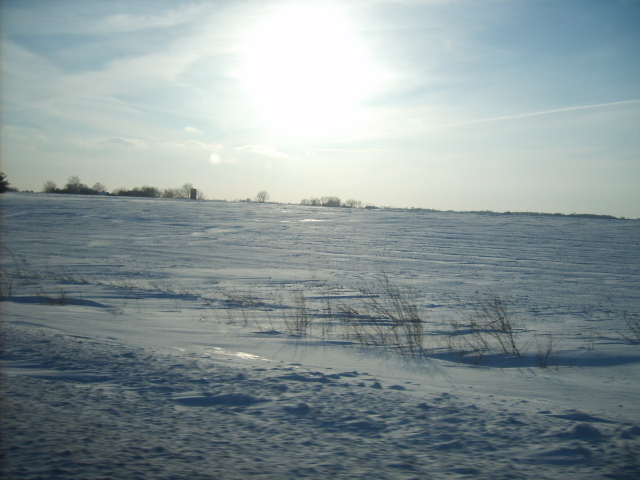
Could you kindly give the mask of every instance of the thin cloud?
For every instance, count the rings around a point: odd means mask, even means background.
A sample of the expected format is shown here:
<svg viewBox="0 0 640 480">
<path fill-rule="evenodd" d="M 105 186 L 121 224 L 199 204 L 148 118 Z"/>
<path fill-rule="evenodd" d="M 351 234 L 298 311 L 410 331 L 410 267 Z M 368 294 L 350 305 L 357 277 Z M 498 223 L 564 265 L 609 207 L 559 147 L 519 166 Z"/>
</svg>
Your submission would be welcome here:
<svg viewBox="0 0 640 480">
<path fill-rule="evenodd" d="M 265 156 L 273 158 L 287 158 L 290 156 L 287 154 L 279 151 L 274 147 L 270 145 L 247 145 L 238 148 L 238 150 L 247 151 L 258 155 Z"/>
<path fill-rule="evenodd" d="M 408 134 L 437 129 L 483 123 L 493 122 L 523 118 L 546 115 L 571 111 L 598 108 L 635 103 L 639 103 L 640 99 L 633 99 L 623 101 L 589 105 L 568 107 L 520 114 L 481 119 L 438 125 L 413 129 L 373 134 L 354 137 L 343 139 L 335 140 L 329 143 L 342 143 L 352 141 L 391 136 Z"/>
<path fill-rule="evenodd" d="M 335 148 L 318 148 L 316 149 L 312 149 L 308 150 L 308 153 L 321 152 L 362 152 L 367 153 L 367 152 L 371 153 L 376 152 L 386 152 L 411 151 L 404 148 L 387 148 L 375 149 L 377 148 L 371 149 L 353 149 L 349 148 L 345 149 Z M 335 141 L 331 143 L 336 143 Z"/>
<path fill-rule="evenodd" d="M 161 145 L 171 148 L 175 148 L 185 150 L 199 150 L 216 151 L 224 148 L 224 146 L 220 144 L 216 143 L 206 143 L 196 140 L 191 139 L 185 142 L 179 143 L 165 143 Z"/>
<path fill-rule="evenodd" d="M 111 147 L 122 148 L 143 149 L 141 150 L 147 149 L 147 144 L 145 141 L 138 139 L 118 137 L 107 138 L 77 139 L 73 139 L 69 142 L 79 147 L 92 148 Z"/>
<path fill-rule="evenodd" d="M 114 137 L 106 139 L 102 143 L 103 145 L 107 145 L 120 146 L 130 148 L 146 148 L 146 144 L 140 140 L 134 139 L 127 139 L 120 137 Z"/>
<path fill-rule="evenodd" d="M 238 147 L 227 145 L 214 144 L 213 150 L 209 157 L 210 162 L 214 164 L 219 164 L 223 162 L 234 163 L 238 161 L 250 161 L 253 159 L 285 159 L 290 158 L 288 154 L 279 151 L 274 147 L 270 145 L 256 145 L 250 144 Z"/>
<path fill-rule="evenodd" d="M 109 32 L 127 32 L 150 28 L 158 28 L 169 27 L 185 23 L 193 20 L 194 16 L 198 13 L 198 9 L 192 5 L 178 9 L 168 10 L 158 15 L 143 15 L 121 14 L 110 15 L 94 25 L 98 31 Z"/>
</svg>

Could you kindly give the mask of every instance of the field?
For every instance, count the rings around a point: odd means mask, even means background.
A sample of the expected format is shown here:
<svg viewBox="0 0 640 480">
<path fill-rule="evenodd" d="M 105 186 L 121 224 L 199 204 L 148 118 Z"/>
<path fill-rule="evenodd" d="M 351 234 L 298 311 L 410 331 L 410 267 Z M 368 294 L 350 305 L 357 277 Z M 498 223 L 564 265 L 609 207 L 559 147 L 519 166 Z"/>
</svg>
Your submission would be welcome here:
<svg viewBox="0 0 640 480">
<path fill-rule="evenodd" d="M 640 221 L 391 210 L 372 210 L 282 205 L 10 193 L 2 195 L 2 312 L 3 478 L 232 479 L 362 478 L 385 479 L 518 478 L 637 479 L 640 472 Z"/>
</svg>

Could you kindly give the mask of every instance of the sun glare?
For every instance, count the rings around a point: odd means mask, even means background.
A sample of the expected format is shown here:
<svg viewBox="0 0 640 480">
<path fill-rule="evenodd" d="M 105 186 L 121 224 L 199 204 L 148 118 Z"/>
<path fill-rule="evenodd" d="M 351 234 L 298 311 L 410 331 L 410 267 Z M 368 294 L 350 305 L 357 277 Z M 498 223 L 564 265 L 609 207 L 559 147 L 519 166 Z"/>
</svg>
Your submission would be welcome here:
<svg viewBox="0 0 640 480">
<path fill-rule="evenodd" d="M 375 70 L 365 56 L 347 22 L 337 9 L 326 6 L 297 6 L 286 8 L 267 19 L 255 29 L 248 43 L 243 80 L 270 127 L 285 133 L 297 135 L 320 135 L 335 132 L 362 119 L 363 115 L 359 102 L 371 91 L 376 80 Z"/>
</svg>

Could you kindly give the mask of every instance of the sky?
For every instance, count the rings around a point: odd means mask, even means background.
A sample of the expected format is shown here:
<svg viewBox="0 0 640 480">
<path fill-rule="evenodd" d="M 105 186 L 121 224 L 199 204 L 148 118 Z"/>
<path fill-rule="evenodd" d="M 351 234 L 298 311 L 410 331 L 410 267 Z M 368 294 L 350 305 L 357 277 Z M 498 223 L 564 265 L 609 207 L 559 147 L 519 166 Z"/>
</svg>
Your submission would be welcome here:
<svg viewBox="0 0 640 480">
<path fill-rule="evenodd" d="M 72 174 L 90 186 L 99 181 L 110 190 L 148 185 L 164 189 L 191 183 L 210 199 L 246 199 L 265 189 L 273 201 L 297 203 L 304 198 L 330 195 L 380 206 L 416 207 L 452 210 L 534 211 L 556 213 L 591 213 L 640 218 L 640 1 L 450 0 L 350 0 L 317 2 L 229 0 L 191 1 L 3 0 L 1 4 L 1 168 L 14 188 L 39 191 L 49 179 L 62 188 Z"/>
</svg>

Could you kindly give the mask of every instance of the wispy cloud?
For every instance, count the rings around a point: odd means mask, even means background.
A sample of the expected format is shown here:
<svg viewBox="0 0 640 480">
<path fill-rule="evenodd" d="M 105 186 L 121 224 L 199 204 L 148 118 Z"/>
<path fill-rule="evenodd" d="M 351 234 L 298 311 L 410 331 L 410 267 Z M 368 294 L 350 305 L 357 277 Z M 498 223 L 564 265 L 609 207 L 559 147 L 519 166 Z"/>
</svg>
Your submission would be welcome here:
<svg viewBox="0 0 640 480">
<path fill-rule="evenodd" d="M 176 8 L 168 8 L 163 11 L 160 2 L 153 9 L 153 13 L 144 14 L 126 13 L 112 13 L 119 8 L 112 2 L 83 2 L 91 5 L 87 8 L 79 8 L 75 2 L 39 2 L 37 9 L 20 7 L 11 9 L 12 22 L 3 22 L 3 28 L 7 33 L 26 32 L 38 32 L 38 34 L 85 34 L 94 35 L 98 34 L 130 32 L 145 29 L 171 27 L 186 23 L 202 15 L 204 11 L 212 9 L 204 3 L 199 5 L 191 4 Z"/>
<path fill-rule="evenodd" d="M 147 143 L 140 139 L 117 137 L 105 138 L 101 138 L 81 139 L 74 139 L 70 140 L 70 143 L 76 146 L 87 148 L 98 148 L 113 147 L 118 148 L 147 149 Z"/>
<path fill-rule="evenodd" d="M 167 143 L 162 145 L 164 146 L 173 148 L 184 149 L 211 150 L 218 150 L 224 148 L 224 146 L 220 144 L 216 143 L 207 143 L 196 140 L 189 140 L 181 143 Z"/>
<path fill-rule="evenodd" d="M 258 155 L 265 156 L 273 158 L 287 158 L 290 156 L 287 154 L 279 151 L 274 147 L 270 145 L 244 145 L 246 146 L 239 147 L 238 150 L 246 151 Z"/>
<path fill-rule="evenodd" d="M 169 27 L 185 23 L 191 21 L 197 15 L 199 8 L 194 5 L 190 5 L 176 9 L 168 10 L 159 14 L 143 15 L 121 14 L 110 15 L 92 25 L 99 31 L 110 32 L 126 32 L 149 28 L 158 28 Z"/>
<path fill-rule="evenodd" d="M 212 163 L 217 164 L 224 162 L 234 163 L 239 161 L 270 160 L 279 159 L 281 160 L 289 158 L 288 154 L 280 151 L 271 145 L 257 145 L 250 144 L 242 146 L 229 146 L 219 145 L 211 154 L 209 159 Z"/>
<path fill-rule="evenodd" d="M 436 125 L 414 129 L 384 132 L 335 140 L 329 143 L 343 143 L 353 141 L 385 137 L 397 136 L 437 129 L 447 128 L 475 124 L 493 122 L 539 116 L 580 110 L 600 108 L 627 104 L 640 103 L 640 99 L 633 99 L 622 101 L 587 105 L 566 107 L 555 109 L 511 115 L 472 120 L 445 124 Z"/>
</svg>

